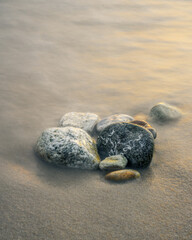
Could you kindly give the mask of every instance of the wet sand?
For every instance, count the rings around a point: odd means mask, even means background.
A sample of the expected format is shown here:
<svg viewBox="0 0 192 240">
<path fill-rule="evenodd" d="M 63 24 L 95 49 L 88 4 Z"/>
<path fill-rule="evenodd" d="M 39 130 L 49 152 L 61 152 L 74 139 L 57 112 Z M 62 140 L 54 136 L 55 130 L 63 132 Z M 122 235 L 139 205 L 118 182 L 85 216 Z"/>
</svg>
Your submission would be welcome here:
<svg viewBox="0 0 192 240">
<path fill-rule="evenodd" d="M 191 177 L 192 167 L 192 120 L 192 16 L 191 12 L 192 6 L 190 1 L 121 1 L 54 0 L 29 0 L 0 0 L 0 137 L 0 240 L 42 240 L 59 239 L 72 240 L 125 240 L 129 239 L 138 240 L 144 239 L 163 240 L 192 240 L 192 199 Z M 149 122 L 158 132 L 152 164 L 148 169 L 142 170 L 140 179 L 123 184 L 110 183 L 104 180 L 104 175 L 99 171 L 90 171 L 58 168 L 49 165 L 40 160 L 34 155 L 33 148 L 38 137 L 45 128 L 57 126 L 59 119 L 63 114 L 71 111 L 94 112 L 103 117 L 116 113 L 124 113 L 145 119 L 153 105 L 163 100 L 178 107 L 184 112 L 181 120 L 160 125 Z"/>
</svg>

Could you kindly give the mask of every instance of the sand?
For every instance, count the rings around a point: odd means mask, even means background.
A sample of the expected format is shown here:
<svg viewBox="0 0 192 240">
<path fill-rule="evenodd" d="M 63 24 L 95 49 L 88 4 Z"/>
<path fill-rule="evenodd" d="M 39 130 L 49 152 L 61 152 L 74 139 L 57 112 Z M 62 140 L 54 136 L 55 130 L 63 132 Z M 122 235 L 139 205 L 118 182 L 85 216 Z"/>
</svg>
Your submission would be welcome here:
<svg viewBox="0 0 192 240">
<path fill-rule="evenodd" d="M 129 240 L 149 240 L 187 240 L 192 239 L 191 225 L 192 221 L 192 190 L 191 186 L 192 158 L 192 72 L 191 64 L 192 60 L 191 1 L 149 1 L 99 0 L 95 1 L 81 0 L 16 0 L 0 0 L 0 157 L 0 240 L 7 240 L 64 240 Z M 103 117 L 117 113 L 122 113 L 146 119 L 151 108 L 161 100 L 174 105 L 183 110 L 183 117 L 178 121 L 161 125 L 150 122 L 157 130 L 158 136 L 156 140 L 153 160 L 150 167 L 141 171 L 141 178 L 124 184 L 107 183 L 102 172 L 58 168 L 45 163 L 35 156 L 33 150 L 37 138 L 45 128 L 57 126 L 62 115 L 71 111 L 93 112 Z"/>
</svg>

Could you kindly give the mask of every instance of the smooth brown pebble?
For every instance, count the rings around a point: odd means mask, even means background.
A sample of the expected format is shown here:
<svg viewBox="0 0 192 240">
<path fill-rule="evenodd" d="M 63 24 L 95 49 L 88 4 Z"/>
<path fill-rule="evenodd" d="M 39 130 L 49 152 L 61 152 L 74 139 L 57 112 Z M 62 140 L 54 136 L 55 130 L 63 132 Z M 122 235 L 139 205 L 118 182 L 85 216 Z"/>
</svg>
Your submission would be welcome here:
<svg viewBox="0 0 192 240">
<path fill-rule="evenodd" d="M 106 175 L 105 178 L 105 179 L 115 181 L 123 181 L 131 179 L 138 178 L 140 177 L 140 173 L 137 171 L 129 169 L 123 169 L 125 170 L 120 170 L 111 172 Z"/>
<path fill-rule="evenodd" d="M 136 125 L 141 126 L 145 128 L 151 132 L 153 136 L 154 139 L 156 139 L 157 135 L 157 133 L 155 129 L 147 122 L 143 120 L 134 120 L 129 123 L 131 123 Z"/>
</svg>

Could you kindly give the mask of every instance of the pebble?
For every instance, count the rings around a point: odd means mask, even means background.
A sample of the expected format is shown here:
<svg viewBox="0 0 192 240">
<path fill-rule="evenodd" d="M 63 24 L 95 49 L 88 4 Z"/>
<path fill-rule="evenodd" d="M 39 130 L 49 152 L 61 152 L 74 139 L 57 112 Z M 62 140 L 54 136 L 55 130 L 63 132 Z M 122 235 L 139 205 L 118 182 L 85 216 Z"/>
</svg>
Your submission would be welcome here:
<svg viewBox="0 0 192 240">
<path fill-rule="evenodd" d="M 170 120 L 174 120 L 179 119 L 182 115 L 181 111 L 177 108 L 166 103 L 159 103 L 153 107 L 150 111 L 150 115 L 149 113 L 150 118 L 154 121 L 159 121 L 161 122 Z"/>
<path fill-rule="evenodd" d="M 116 155 L 122 155 L 126 157 L 128 161 L 128 166 L 139 167 L 147 167 L 151 163 L 153 155 L 154 144 L 154 140 L 152 135 L 149 131 L 142 127 L 134 124 L 128 123 L 118 123 L 112 125 L 108 127 L 98 136 L 97 141 L 97 148 L 101 159 L 111 156 Z"/>
<path fill-rule="evenodd" d="M 106 158 L 102 161 L 100 163 L 99 168 L 102 170 L 115 170 L 124 169 L 126 166 L 128 161 L 124 156 L 120 155 L 114 155 L 116 156 L 111 156 Z"/>
<path fill-rule="evenodd" d="M 138 178 L 140 177 L 140 173 L 137 171 L 129 169 L 123 169 L 125 170 L 120 170 L 111 172 L 106 175 L 105 178 L 105 179 L 113 181 L 118 181 L 116 182 L 124 181 L 132 179 Z"/>
</svg>

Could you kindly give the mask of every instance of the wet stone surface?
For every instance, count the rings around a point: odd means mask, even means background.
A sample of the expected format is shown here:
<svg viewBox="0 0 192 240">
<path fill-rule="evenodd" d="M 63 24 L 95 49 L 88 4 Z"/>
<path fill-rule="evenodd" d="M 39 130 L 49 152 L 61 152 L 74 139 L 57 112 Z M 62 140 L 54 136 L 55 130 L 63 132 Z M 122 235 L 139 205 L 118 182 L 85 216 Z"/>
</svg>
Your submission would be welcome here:
<svg viewBox="0 0 192 240">
<path fill-rule="evenodd" d="M 128 123 L 118 123 L 112 125 L 108 127 L 103 131 L 101 133 L 98 137 L 97 142 L 97 146 L 101 159 L 103 159 L 109 156 L 118 155 L 122 155 L 126 157 L 128 161 L 128 166 L 137 167 L 147 167 L 151 162 L 153 154 L 154 144 L 154 140 L 152 135 L 149 131 L 144 128 L 134 124 Z"/>
</svg>

